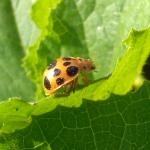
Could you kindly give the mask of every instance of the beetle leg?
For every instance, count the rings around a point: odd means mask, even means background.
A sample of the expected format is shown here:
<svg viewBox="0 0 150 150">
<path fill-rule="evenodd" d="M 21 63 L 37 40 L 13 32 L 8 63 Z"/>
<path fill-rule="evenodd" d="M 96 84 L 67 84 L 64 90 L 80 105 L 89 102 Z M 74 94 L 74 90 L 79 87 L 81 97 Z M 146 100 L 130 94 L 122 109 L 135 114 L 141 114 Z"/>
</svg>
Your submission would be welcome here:
<svg viewBox="0 0 150 150">
<path fill-rule="evenodd" d="M 75 90 L 76 86 L 77 87 L 78 82 L 78 78 L 77 78 L 74 80 L 73 81 L 71 89 L 73 92 L 74 94 Z"/>
<path fill-rule="evenodd" d="M 75 87 L 76 88 L 78 81 L 77 83 L 78 79 L 77 78 L 71 81 L 71 82 L 64 86 L 64 93 L 67 94 L 69 94 L 72 90 L 74 94 L 75 91 Z"/>
<path fill-rule="evenodd" d="M 88 85 L 89 81 L 87 76 L 85 72 L 82 76 L 82 80 L 84 84 L 84 85 Z"/>
</svg>

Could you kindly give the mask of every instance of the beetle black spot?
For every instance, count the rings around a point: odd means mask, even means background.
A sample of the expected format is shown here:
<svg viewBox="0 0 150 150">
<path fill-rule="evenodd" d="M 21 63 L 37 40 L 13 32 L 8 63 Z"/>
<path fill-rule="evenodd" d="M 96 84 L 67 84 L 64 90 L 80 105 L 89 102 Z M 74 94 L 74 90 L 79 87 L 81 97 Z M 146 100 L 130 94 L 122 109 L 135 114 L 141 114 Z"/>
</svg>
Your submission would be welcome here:
<svg viewBox="0 0 150 150">
<path fill-rule="evenodd" d="M 45 77 L 44 80 L 44 85 L 46 89 L 50 90 L 51 86 L 49 81 L 47 77 Z"/>
<path fill-rule="evenodd" d="M 71 76 L 75 76 L 78 72 L 78 67 L 75 66 L 71 66 L 66 69 L 68 70 L 66 70 L 68 75 Z"/>
<path fill-rule="evenodd" d="M 64 83 L 64 78 L 57 78 L 56 81 L 57 85 L 60 85 Z"/>
<path fill-rule="evenodd" d="M 70 62 L 64 62 L 63 65 L 66 66 L 70 65 L 72 63 Z"/>
<path fill-rule="evenodd" d="M 54 76 L 56 76 L 60 75 L 61 71 L 61 70 L 56 68 L 54 71 Z"/>
<path fill-rule="evenodd" d="M 47 70 L 48 68 L 48 70 L 54 68 L 55 67 L 57 62 L 56 61 L 54 62 L 48 66 Z"/>
<path fill-rule="evenodd" d="M 63 60 L 67 61 L 72 59 L 68 57 L 65 57 L 64 56 Z"/>
</svg>

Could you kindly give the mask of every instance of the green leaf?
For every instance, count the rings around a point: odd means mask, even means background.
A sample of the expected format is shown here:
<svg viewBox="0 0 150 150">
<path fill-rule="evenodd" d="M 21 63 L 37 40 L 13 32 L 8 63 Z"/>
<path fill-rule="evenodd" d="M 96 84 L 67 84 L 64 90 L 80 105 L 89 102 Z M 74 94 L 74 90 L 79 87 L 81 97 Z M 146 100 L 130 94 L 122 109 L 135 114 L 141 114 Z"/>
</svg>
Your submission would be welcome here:
<svg viewBox="0 0 150 150">
<path fill-rule="evenodd" d="M 145 63 L 146 60 L 150 53 L 149 45 L 150 41 L 150 28 L 144 30 L 138 31 L 133 30 L 130 34 L 128 38 L 125 42 L 127 44 L 127 49 L 125 53 L 121 59 L 119 60 L 117 65 L 111 76 L 107 79 L 101 80 L 89 85 L 90 86 L 84 87 L 85 88 L 79 90 L 67 97 L 56 98 L 50 97 L 44 98 L 35 106 L 34 115 L 41 114 L 44 112 L 42 111 L 47 112 L 53 109 L 58 105 L 68 106 L 69 107 L 76 106 L 80 106 L 82 102 L 82 99 L 99 100 L 103 100 L 108 98 L 112 93 L 120 95 L 124 95 L 125 94 L 134 88 L 134 83 L 136 79 L 142 72 L 142 68 Z M 141 79 L 140 78 L 141 82 L 143 81 L 142 77 Z"/>
<path fill-rule="evenodd" d="M 17 27 L 14 16 L 13 11 L 10 0 L 1 0 L 0 5 L 0 55 L 0 100 L 3 100 L 13 96 L 20 97 L 24 99 L 28 100 L 33 98 L 34 86 L 27 78 L 23 69 L 21 66 L 22 61 L 20 60 L 24 57 L 23 48 L 20 38 L 20 35 L 17 30 Z"/>
<path fill-rule="evenodd" d="M 127 35 L 133 26 L 134 28 L 140 29 L 149 25 L 150 18 L 149 17 L 149 9 L 150 3 L 148 0 L 140 1 L 136 0 L 130 1 L 129 0 L 123 1 L 124 0 L 114 1 L 110 0 L 106 1 L 96 1 L 92 0 L 84 1 L 72 1 L 66 0 L 60 1 L 38 0 L 33 6 L 32 13 L 32 17 L 36 24 L 40 30 L 40 34 L 36 41 L 29 48 L 29 52 L 26 56 L 24 60 L 24 66 L 28 75 L 36 85 L 37 89 L 36 95 L 36 99 L 39 100 L 44 96 L 43 90 L 41 89 L 42 79 L 43 72 L 45 67 L 55 59 L 61 56 L 71 56 L 78 57 L 89 58 L 95 62 L 96 68 L 96 72 L 93 73 L 90 80 L 96 80 L 107 76 L 112 73 L 115 67 L 118 60 L 124 53 L 125 49 L 122 45 L 122 41 Z M 133 9 L 133 4 L 134 6 L 134 12 Z"/>
<path fill-rule="evenodd" d="M 29 104 L 20 99 L 14 98 L 13 98 L 0 104 L 0 133 L 2 132 L 6 133 L 10 133 L 15 131 L 16 130 L 24 128 L 31 123 L 32 119 L 31 118 L 31 113 L 33 109 L 32 105 Z"/>
<path fill-rule="evenodd" d="M 19 37 L 21 41 L 22 46 L 24 51 L 26 52 L 29 45 L 31 45 L 36 38 L 38 34 L 38 30 L 35 26 L 35 25 L 31 19 L 31 13 L 32 1 L 30 0 L 26 1 L 26 0 L 17 1 L 19 0 L 10 0 L 11 2 L 12 7 L 14 16 L 15 16 L 16 25 L 19 35 Z"/>
<path fill-rule="evenodd" d="M 33 12 L 35 13 L 32 13 L 32 17 L 36 24 L 40 29 L 46 29 L 49 24 L 49 18 L 51 14 L 51 11 L 56 8 L 60 1 L 61 0 L 44 0 L 46 1 L 37 0 L 37 1 L 33 6 Z"/>
<path fill-rule="evenodd" d="M 39 115 L 53 110 L 59 105 L 70 107 L 74 106 L 79 107 L 82 103 L 82 99 L 97 100 L 102 100 L 108 98 L 111 93 L 118 94 L 123 95 L 121 94 L 126 94 L 130 90 L 131 90 L 137 75 L 140 75 L 143 66 L 145 61 L 149 54 L 149 48 L 150 35 L 149 28 L 141 31 L 133 30 L 126 41 L 126 49 L 125 53 L 117 64 L 110 78 L 99 81 L 89 85 L 89 86 L 79 90 L 67 97 L 56 98 L 50 97 L 39 99 L 40 101 L 33 106 L 33 112 L 29 115 Z M 46 56 L 47 53 L 45 52 L 47 48 L 44 44 L 47 40 L 44 38 L 54 39 L 56 34 L 53 30 L 53 24 L 51 27 L 48 23 L 47 19 L 52 19 L 53 9 L 56 11 L 56 6 L 60 3 L 57 1 L 52 5 L 48 5 L 50 1 L 45 1 L 42 5 L 47 5 L 50 15 L 44 18 L 43 23 L 38 25 L 41 29 L 41 36 L 37 39 L 36 43 L 29 48 L 29 52 L 26 57 L 24 62 L 27 70 L 30 71 L 30 76 L 34 81 L 37 85 L 38 89 L 36 90 L 41 94 L 42 90 L 41 85 L 42 71 L 48 59 L 43 60 Z M 39 8 L 41 1 L 38 1 L 33 7 L 37 12 L 35 16 L 34 15 L 35 21 L 38 16 L 39 12 L 41 12 Z M 15 129 L 10 130 L 6 123 L 6 126 L 2 127 L 1 132 L 7 132 L 11 132 L 15 130 Z M 31 123 L 26 120 L 27 124 L 23 124 L 17 128 L 22 128 Z M 16 116 L 18 122 L 23 122 L 20 117 Z M 5 120 L 11 120 L 9 116 L 6 115 Z M 64 3 L 61 3 L 60 7 Z M 47 43 L 51 43 L 49 40 Z M 39 96 L 43 97 L 43 94 Z M 4 123 L 4 120 L 0 121 Z M 3 127 L 6 130 L 3 131 Z M 17 106 L 17 101 L 16 104 Z"/>
<path fill-rule="evenodd" d="M 140 31 L 132 31 L 129 36 L 125 43 L 127 43 L 129 48 L 127 48 L 125 55 L 120 60 L 117 65 L 111 77 L 110 78 L 99 81 L 96 82 L 84 88 L 79 90 L 74 93 L 70 94 L 70 96 L 57 98 L 59 97 L 49 97 L 42 99 L 39 102 L 35 103 L 32 107 L 31 105 L 32 109 L 28 115 L 28 116 L 35 115 L 37 116 L 53 110 L 59 105 L 70 107 L 74 107 L 72 106 L 78 107 L 82 104 L 82 100 L 84 99 L 93 100 L 91 101 L 98 100 L 102 100 L 108 98 L 112 93 L 116 94 L 121 95 L 125 94 L 131 90 L 134 84 L 134 80 L 136 79 L 136 76 L 141 74 L 142 68 L 143 65 L 150 52 L 148 46 L 150 42 L 150 28 Z M 3 110 L 1 114 L 6 114 L 4 119 L 4 117 L 3 116 L 1 122 L 5 122 L 8 120 L 11 122 L 11 118 L 8 113 L 8 116 L 7 114 L 7 110 Z M 6 122 L 6 125 L 4 124 L 1 128 L 1 132 L 11 132 L 10 127 L 11 129 L 11 124 L 10 122 L 9 127 Z M 16 121 L 22 123 L 21 113 L 17 114 L 15 114 L 16 118 L 20 118 Z M 24 125 L 23 123 L 21 127 L 19 124 L 19 128 L 23 128 L 31 123 L 29 122 L 28 122 Z M 14 105 L 18 105 L 18 104 L 17 100 L 14 104 L 13 108 L 17 108 L 19 107 Z M 126 80 L 125 84 L 123 84 L 125 80 Z M 134 61 L 132 64 L 133 59 Z M 6 113 L 3 112 L 6 111 Z M 14 119 L 12 123 L 13 124 Z M 19 103 L 20 105 L 20 100 Z"/>
<path fill-rule="evenodd" d="M 108 97 L 110 93 L 118 94 L 120 95 L 125 94 L 130 90 L 132 89 L 132 85 L 133 85 L 136 78 L 137 77 L 142 73 L 142 68 L 145 63 L 146 60 L 150 53 L 149 45 L 150 41 L 150 28 L 147 28 L 149 29 L 138 31 L 131 31 L 130 35 L 129 36 L 126 40 L 125 43 L 127 47 L 126 51 L 122 58 L 120 60 L 112 74 L 112 75 L 107 81 L 102 83 L 99 87 L 95 88 L 92 93 L 93 97 L 93 99 L 101 99 L 106 98 Z"/>
<path fill-rule="evenodd" d="M 0 146 L 5 150 L 9 142 L 9 148 L 14 149 L 38 149 L 47 150 L 51 148 L 52 150 L 65 149 L 63 150 L 77 149 L 75 150 L 82 149 L 94 150 L 97 149 L 110 149 L 114 150 L 123 149 L 150 149 L 150 142 L 149 140 L 150 136 L 149 132 L 150 120 L 150 82 L 146 82 L 143 86 L 139 91 L 122 96 L 113 95 L 106 101 L 102 101 L 96 102 L 84 100 L 83 104 L 78 108 L 68 108 L 60 106 L 53 111 L 40 116 L 34 117 L 31 125 L 22 131 L 18 131 L 13 134 L 5 136 L 1 136 L 0 140 L 1 140 Z"/>
<path fill-rule="evenodd" d="M 47 64 L 47 56 L 51 54 L 51 58 L 55 58 L 53 57 L 56 56 L 58 57 L 58 55 L 57 51 L 51 51 L 51 37 L 53 40 L 53 42 L 59 42 L 59 39 L 55 32 L 53 30 L 53 24 L 51 16 L 52 11 L 54 10 L 59 3 L 61 1 L 57 0 L 51 0 L 53 1 L 47 0 L 43 1 L 39 0 L 33 5 L 33 10 L 32 17 L 35 22 L 40 29 L 40 34 L 39 36 L 33 44 L 29 47 L 28 51 L 29 51 L 24 59 L 24 67 L 28 75 L 33 81 L 36 84 L 37 88 L 36 95 L 40 98 L 43 92 L 41 89 L 42 82 L 41 82 L 44 69 L 44 68 Z"/>
</svg>

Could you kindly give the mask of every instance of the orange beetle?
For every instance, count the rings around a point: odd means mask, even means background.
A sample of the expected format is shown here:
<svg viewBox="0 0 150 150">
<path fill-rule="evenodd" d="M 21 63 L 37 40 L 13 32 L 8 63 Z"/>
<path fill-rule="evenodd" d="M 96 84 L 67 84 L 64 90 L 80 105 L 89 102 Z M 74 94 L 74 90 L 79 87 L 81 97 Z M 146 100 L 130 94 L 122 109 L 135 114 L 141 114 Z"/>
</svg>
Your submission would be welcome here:
<svg viewBox="0 0 150 150">
<path fill-rule="evenodd" d="M 46 96 L 50 95 L 55 92 L 62 87 L 67 87 L 69 84 L 70 88 L 70 89 L 75 88 L 77 82 L 77 78 L 80 73 L 81 72 L 82 72 L 86 73 L 95 69 L 95 67 L 92 62 L 92 61 L 88 59 L 69 57 L 61 57 L 56 60 L 56 61 L 49 65 L 45 71 L 44 70 L 43 81 L 43 85 L 45 93 Z"/>
</svg>

